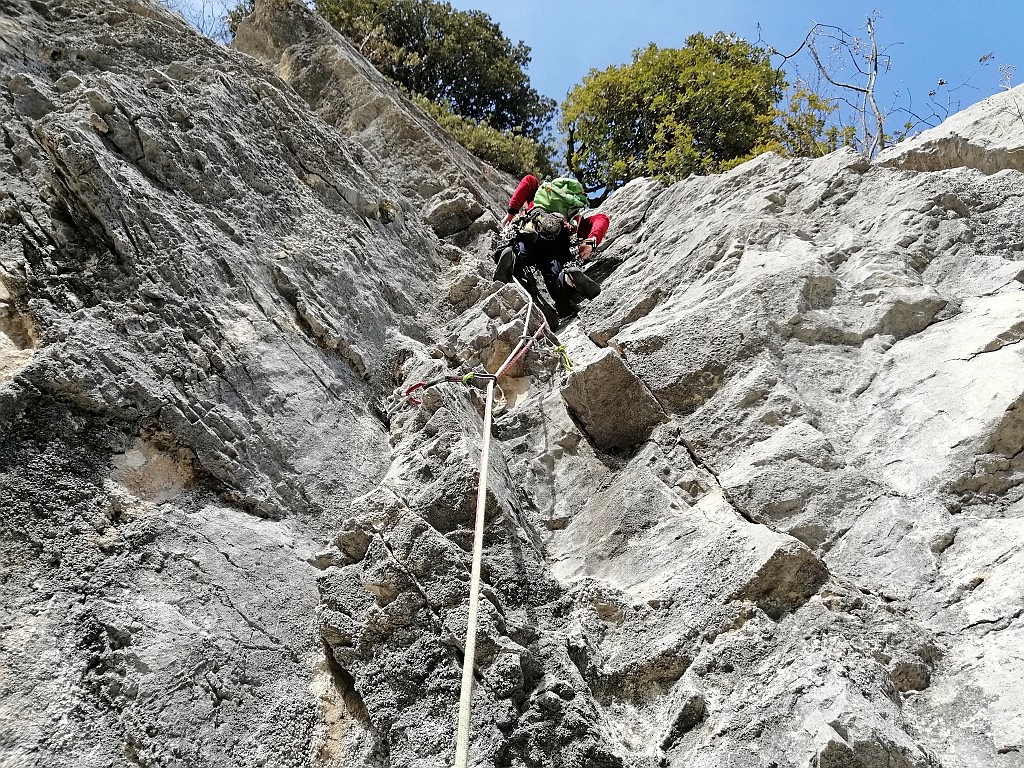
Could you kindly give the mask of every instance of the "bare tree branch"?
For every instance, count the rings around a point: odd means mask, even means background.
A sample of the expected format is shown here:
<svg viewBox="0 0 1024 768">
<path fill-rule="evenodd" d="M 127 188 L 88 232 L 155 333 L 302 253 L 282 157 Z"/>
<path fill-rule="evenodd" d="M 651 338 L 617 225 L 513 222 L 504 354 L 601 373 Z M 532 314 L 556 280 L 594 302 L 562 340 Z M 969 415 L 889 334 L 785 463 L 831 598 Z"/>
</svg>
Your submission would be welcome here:
<svg viewBox="0 0 1024 768">
<path fill-rule="evenodd" d="M 827 69 L 821 61 L 818 53 L 815 47 L 811 44 L 809 50 L 815 63 L 818 67 L 823 77 L 834 86 L 864 93 L 866 89 L 854 84 L 840 82 L 832 78 Z"/>
<path fill-rule="evenodd" d="M 889 51 L 896 43 L 880 49 L 876 37 L 875 14 L 867 17 L 865 37 L 855 36 L 839 26 L 815 23 L 794 52 L 785 56 L 772 48 L 771 54 L 781 56 L 781 66 L 806 50 L 821 78 L 842 93 L 855 94 L 857 98 L 839 95 L 834 100 L 849 108 L 856 120 L 859 145 L 867 157 L 872 157 L 886 145 L 888 138 L 884 130 L 887 115 L 894 110 L 895 104 L 885 110 L 879 105 L 876 93 L 880 74 L 890 71 L 892 60 Z M 848 66 L 853 72 L 853 78 L 836 75 Z M 825 50 L 830 51 L 832 61 L 825 62 L 823 54 Z"/>
</svg>

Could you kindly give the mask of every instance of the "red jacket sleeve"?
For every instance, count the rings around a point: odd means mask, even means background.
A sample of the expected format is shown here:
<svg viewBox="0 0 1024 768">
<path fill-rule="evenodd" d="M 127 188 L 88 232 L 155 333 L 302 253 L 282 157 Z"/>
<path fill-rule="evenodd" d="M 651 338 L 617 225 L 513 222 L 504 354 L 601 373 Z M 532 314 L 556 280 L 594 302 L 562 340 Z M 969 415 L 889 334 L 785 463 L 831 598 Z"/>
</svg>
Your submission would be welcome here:
<svg viewBox="0 0 1024 768">
<path fill-rule="evenodd" d="M 508 213 L 517 213 L 526 205 L 533 202 L 536 193 L 540 187 L 540 183 L 538 179 L 531 175 L 527 175 L 521 181 L 518 186 L 509 203 Z"/>
<path fill-rule="evenodd" d="M 610 222 L 609 217 L 604 214 L 598 213 L 591 216 L 583 218 L 580 222 L 577 232 L 579 239 L 595 238 L 595 244 L 600 244 L 608 230 Z"/>
</svg>

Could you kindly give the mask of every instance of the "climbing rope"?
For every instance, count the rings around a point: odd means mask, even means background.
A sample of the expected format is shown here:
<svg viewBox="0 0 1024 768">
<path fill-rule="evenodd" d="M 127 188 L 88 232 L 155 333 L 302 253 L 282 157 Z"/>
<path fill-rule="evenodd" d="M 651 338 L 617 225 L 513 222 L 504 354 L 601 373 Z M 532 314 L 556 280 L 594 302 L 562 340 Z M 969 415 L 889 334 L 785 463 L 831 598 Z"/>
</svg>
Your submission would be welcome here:
<svg viewBox="0 0 1024 768">
<path fill-rule="evenodd" d="M 514 283 L 528 299 L 522 333 L 516 345 L 504 361 L 493 374 L 475 371 L 462 375 L 451 375 L 415 383 L 403 391 L 396 389 L 396 403 L 388 411 L 389 416 L 407 403 L 418 404 L 423 402 L 413 394 L 442 384 L 453 383 L 470 384 L 478 380 L 487 382 L 482 430 L 482 438 L 471 571 L 469 605 L 457 729 L 455 768 L 467 768 L 470 733 L 470 719 L 474 677 L 476 636 L 478 619 L 487 485 L 494 388 L 499 379 L 528 352 L 533 345 L 543 337 L 550 341 L 566 369 L 572 371 L 572 363 L 566 351 L 566 347 L 548 327 L 548 322 L 541 312 L 540 326 L 531 334 L 529 328 L 534 309 L 534 298 L 517 279 Z"/>
<path fill-rule="evenodd" d="M 467 768 L 469 747 L 471 706 L 474 677 L 476 635 L 478 614 L 485 515 L 487 480 L 494 380 L 490 380 L 486 388 L 482 443 L 477 498 L 472 565 L 471 570 L 470 595 L 458 717 L 455 768 Z"/>
<path fill-rule="evenodd" d="M 475 652 L 485 518 L 486 496 L 492 413 L 493 392 L 496 381 L 522 357 L 547 329 L 547 320 L 543 319 L 539 327 L 532 335 L 527 335 L 533 307 L 532 295 L 526 311 L 523 333 L 518 343 L 487 384 L 482 432 L 482 439 L 471 572 L 469 608 L 460 696 L 456 745 L 455 768 L 467 768 L 470 733 L 470 722 L 475 660 Z"/>
</svg>

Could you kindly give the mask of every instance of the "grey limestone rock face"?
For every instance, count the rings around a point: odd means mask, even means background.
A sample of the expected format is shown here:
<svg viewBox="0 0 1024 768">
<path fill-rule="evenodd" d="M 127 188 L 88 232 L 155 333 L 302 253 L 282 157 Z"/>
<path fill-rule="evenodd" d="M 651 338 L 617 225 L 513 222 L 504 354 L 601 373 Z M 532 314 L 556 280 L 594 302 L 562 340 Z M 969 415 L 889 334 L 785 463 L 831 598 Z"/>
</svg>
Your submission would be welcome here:
<svg viewBox="0 0 1024 768">
<path fill-rule="evenodd" d="M 310 561 L 346 517 L 349 502 L 374 486 L 390 464 L 387 431 L 372 402 L 391 387 L 394 362 L 429 338 L 429 325 L 451 312 L 437 299 L 434 274 L 450 261 L 420 222 L 380 221 L 378 201 L 402 199 L 396 190 L 364 168 L 356 146 L 319 120 L 296 94 L 250 57 L 215 46 L 157 3 L 73 2 L 5 4 L 0 59 L 3 209 L 0 218 L 0 508 L 3 622 L 0 764 L 45 766 L 176 765 L 307 765 L 316 759 L 328 720 L 344 707 L 313 630 L 317 570 Z"/>
<path fill-rule="evenodd" d="M 893 623 L 931 636 L 907 653 L 871 652 L 887 669 L 907 728 L 902 735 L 889 733 L 882 713 L 863 737 L 840 728 L 841 741 L 819 747 L 818 763 L 971 764 L 973 753 L 994 765 L 1015 765 L 1020 717 L 1002 714 L 1018 705 L 1016 688 L 990 677 L 988 654 L 1013 668 L 1002 649 L 1020 633 L 1019 610 L 1002 607 L 1002 587 L 987 592 L 979 585 L 1010 577 L 985 571 L 994 560 L 972 548 L 1002 524 L 1014 528 L 1021 510 L 1019 406 L 1024 380 L 1019 325 L 1024 307 L 1019 191 L 1024 179 L 1015 169 L 984 175 L 968 160 L 928 173 L 893 170 L 887 158 L 869 168 L 851 155 L 840 153 L 812 162 L 763 156 L 723 176 L 689 180 L 668 188 L 649 181 L 635 181 L 608 200 L 606 211 L 624 227 L 614 228 L 608 253 L 623 259 L 621 288 L 610 284 L 583 314 L 593 340 L 616 349 L 680 426 L 697 462 L 711 469 L 730 497 L 751 519 L 801 539 L 825 561 L 834 581 L 848 579 L 901 617 Z M 970 141 L 984 142 L 995 114 L 989 102 L 959 117 Z M 986 711 L 991 730 L 982 734 L 939 713 L 967 714 L 973 707 Z M 1020 549 L 1019 536 L 989 538 L 994 558 Z M 961 556 L 978 566 L 974 582 L 963 574 Z M 963 611 L 991 615 L 993 624 L 974 624 Z M 1024 134 L 1002 123 L 1010 145 Z M 911 733 L 918 752 L 904 746 Z"/>
<path fill-rule="evenodd" d="M 298 0 L 257 0 L 252 13 L 240 23 L 232 46 L 262 60 L 296 91 L 322 119 L 353 139 L 366 151 L 360 156 L 378 176 L 387 178 L 416 205 L 424 209 L 424 216 L 442 238 L 462 231 L 484 216 L 480 224 L 489 228 L 497 224 L 493 214 L 502 211 L 508 200 L 507 186 L 518 181 L 484 163 L 454 141 L 429 117 L 384 79 L 343 36 Z"/>
<path fill-rule="evenodd" d="M 473 379 L 425 390 L 418 405 L 388 396 L 439 376 L 496 370 L 524 334 L 524 297 L 491 279 L 485 236 L 515 183 L 469 158 L 301 3 L 261 0 L 233 49 L 215 46 L 157 3 L 122 0 L 8 1 L 0 21 L 0 187 L 0 679 L 0 765 L 432 768 L 451 763 L 465 630 L 484 397 Z M 667 185 L 637 179 L 604 203 L 613 223 L 604 253 L 615 270 L 561 338 L 579 370 L 570 375 L 545 341 L 498 382 L 490 459 L 470 764 L 523 768 L 835 767 L 1017 768 L 1024 745 L 1020 670 L 1024 603 L 1024 345 L 1024 176 L 1010 163 L 986 175 L 972 160 L 919 172 L 841 152 L 813 161 L 764 155 L 725 174 Z M 956 123 L 973 146 L 1000 120 L 985 104 Z M 1018 146 L 1008 123 L 998 147 Z"/>
<path fill-rule="evenodd" d="M 580 421 L 591 440 L 601 449 L 628 448 L 646 440 L 654 427 L 667 419 L 658 402 L 612 349 L 605 349 L 598 357 L 570 375 L 561 391 L 567 407 Z"/>
</svg>

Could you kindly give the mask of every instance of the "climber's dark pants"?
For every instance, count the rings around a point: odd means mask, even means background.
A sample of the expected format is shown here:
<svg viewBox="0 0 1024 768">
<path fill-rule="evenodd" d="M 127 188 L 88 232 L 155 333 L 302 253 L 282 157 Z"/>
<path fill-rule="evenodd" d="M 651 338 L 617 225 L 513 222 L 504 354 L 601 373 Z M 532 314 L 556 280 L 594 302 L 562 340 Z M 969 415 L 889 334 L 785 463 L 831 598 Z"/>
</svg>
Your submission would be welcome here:
<svg viewBox="0 0 1024 768">
<path fill-rule="evenodd" d="M 576 294 L 574 290 L 564 285 L 560 280 L 565 264 L 569 262 L 570 256 L 568 238 L 552 241 L 539 240 L 532 244 L 517 240 L 513 245 L 517 250 L 516 273 L 521 274 L 526 267 L 533 267 L 538 270 L 555 305 L 573 304 Z"/>
</svg>

